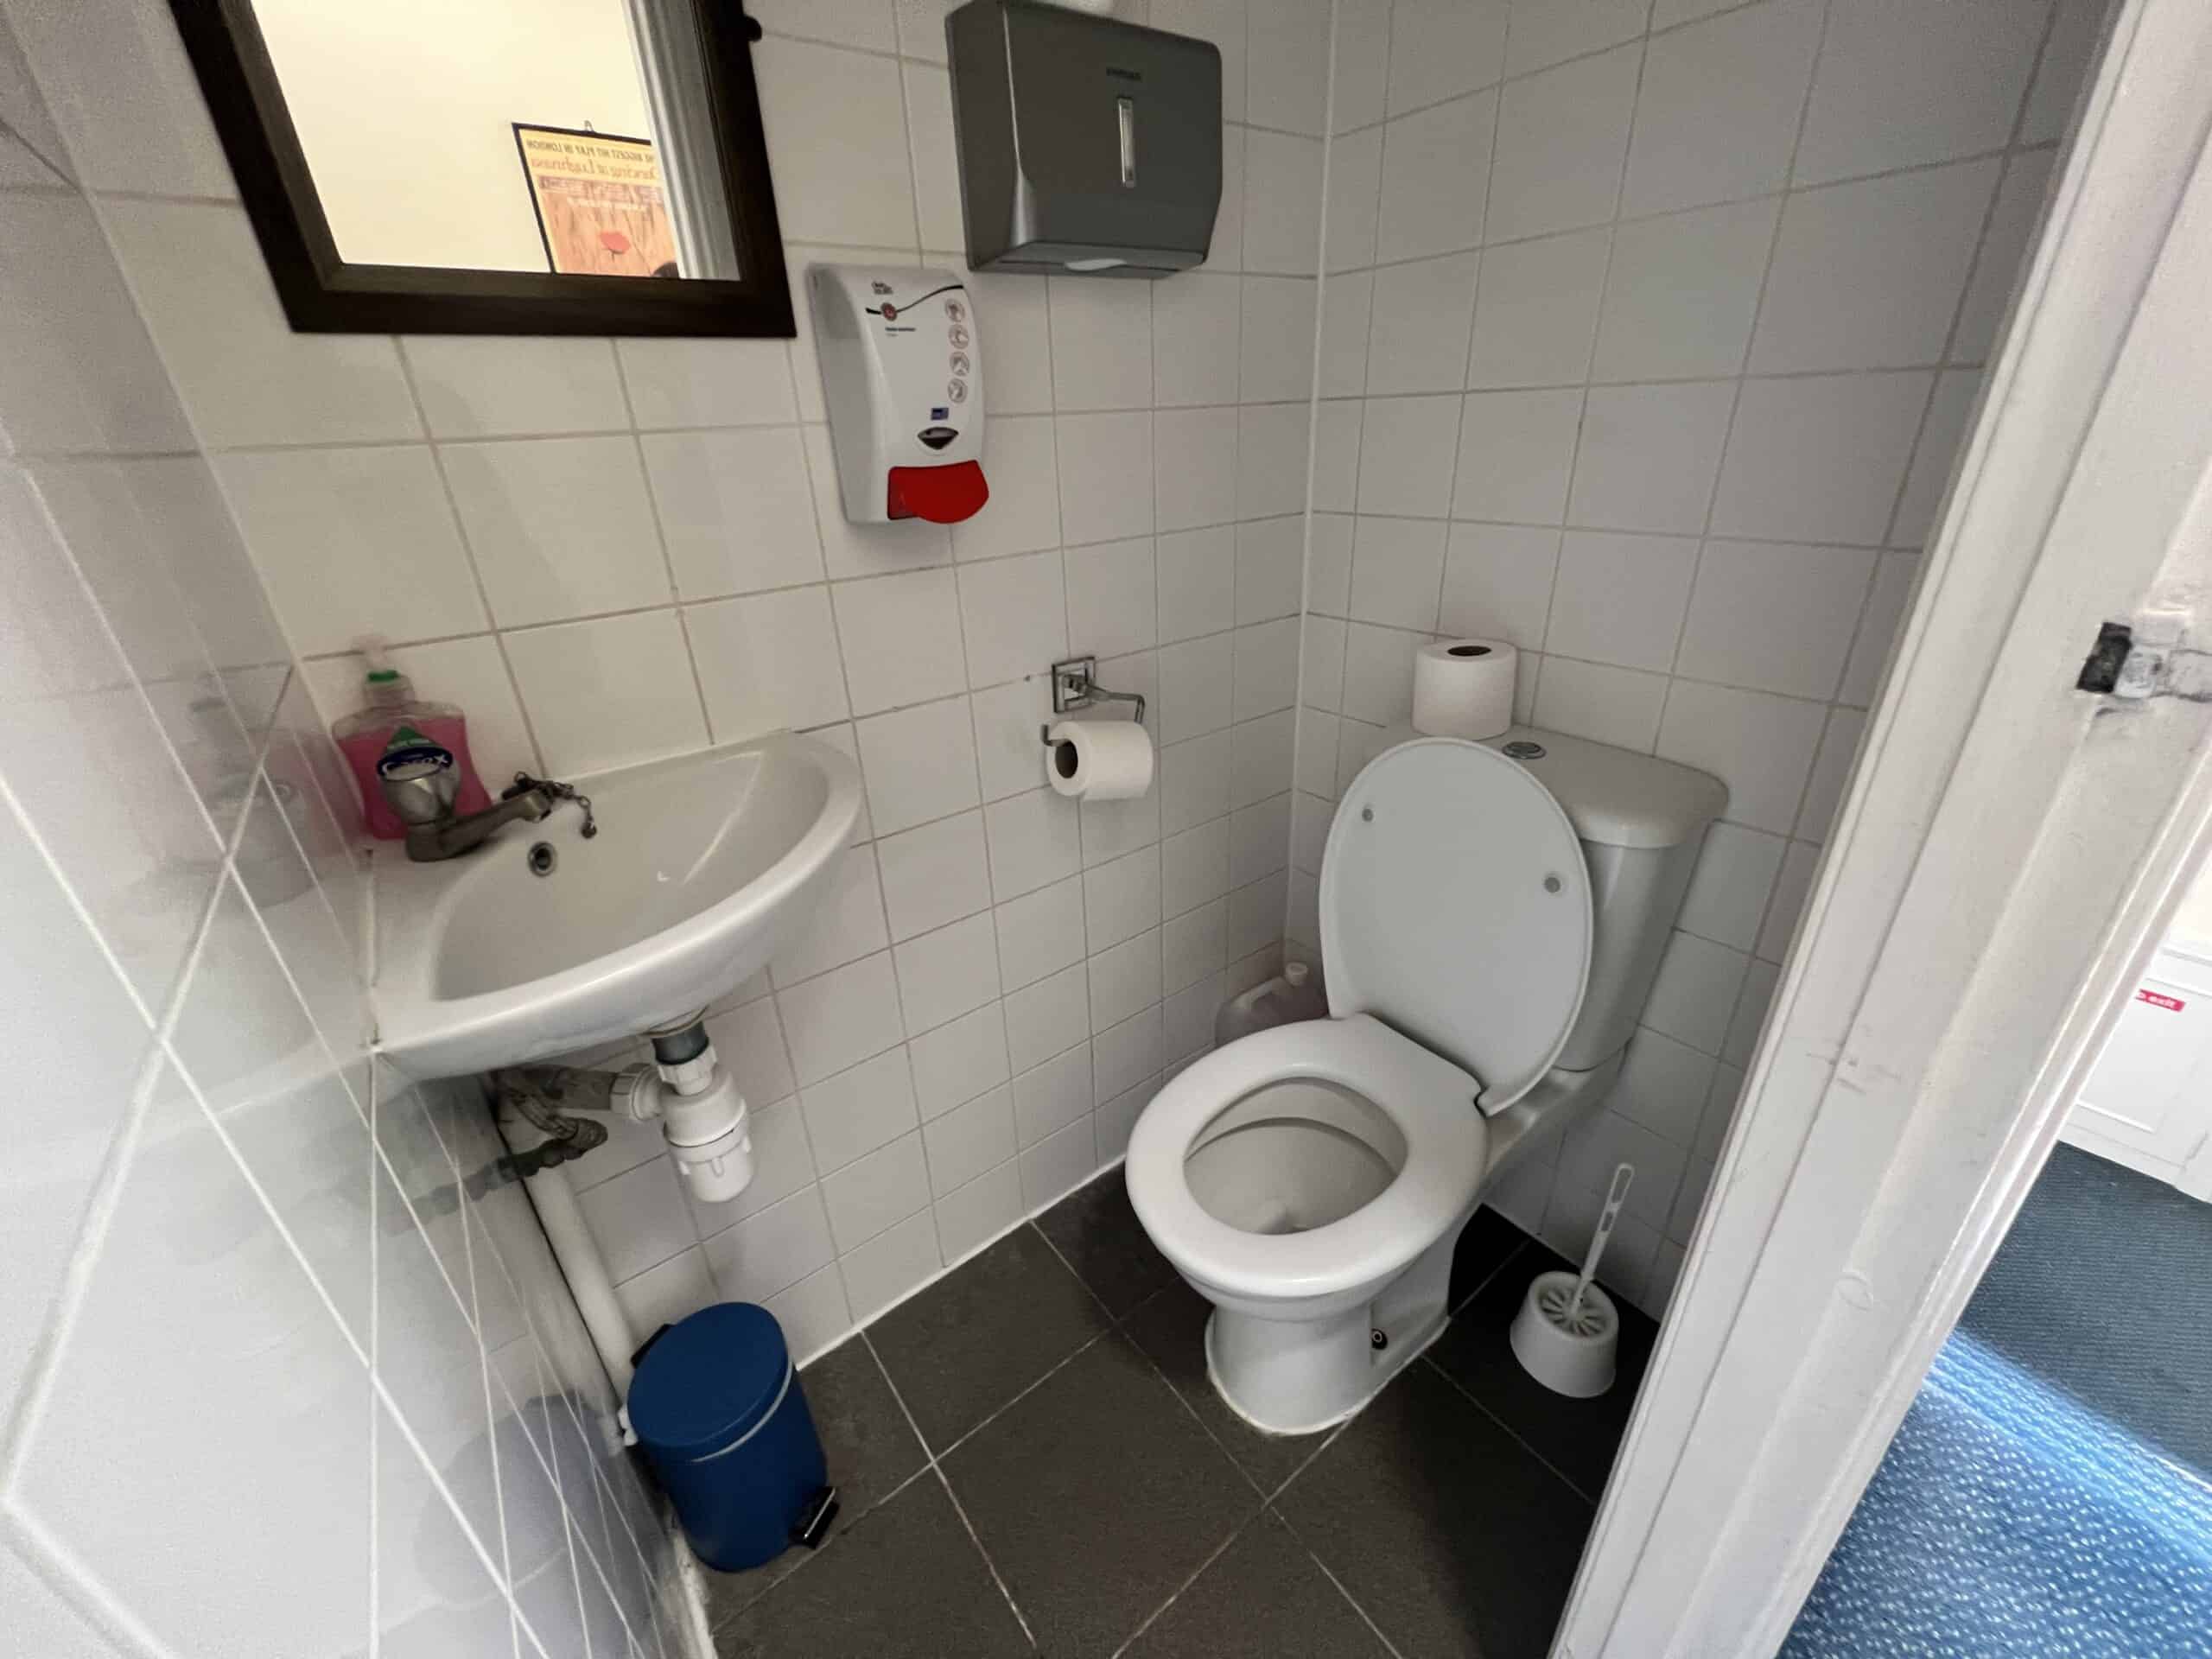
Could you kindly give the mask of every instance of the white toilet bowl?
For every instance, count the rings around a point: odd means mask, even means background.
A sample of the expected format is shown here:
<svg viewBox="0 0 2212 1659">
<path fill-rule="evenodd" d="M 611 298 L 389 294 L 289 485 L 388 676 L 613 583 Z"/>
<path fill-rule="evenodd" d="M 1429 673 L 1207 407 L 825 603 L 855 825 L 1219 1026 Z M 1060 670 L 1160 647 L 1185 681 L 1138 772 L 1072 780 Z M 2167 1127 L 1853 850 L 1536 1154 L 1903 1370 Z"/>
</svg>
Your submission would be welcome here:
<svg viewBox="0 0 2212 1659">
<path fill-rule="evenodd" d="M 1612 937 L 1594 927 L 1591 876 L 1573 823 L 1531 769 L 1473 742 L 1423 738 L 1379 755 L 1344 794 L 1324 854 L 1320 914 L 1332 1018 L 1259 1032 L 1203 1057 L 1170 1080 L 1141 1113 L 1130 1137 L 1125 1178 L 1136 1216 L 1167 1260 L 1215 1308 L 1205 1334 L 1209 1375 L 1226 1403 L 1262 1430 L 1294 1435 L 1323 1428 L 1354 1413 L 1445 1327 L 1453 1249 L 1486 1182 L 1541 1128 L 1554 1128 L 1600 1102 L 1613 1081 L 1707 823 L 1726 799 L 1713 779 L 1676 792 L 1662 833 L 1645 822 L 1637 850 L 1665 855 L 1648 871 L 1612 860 L 1605 868 Z M 1578 1070 L 1555 1065 L 1586 1022 L 1585 989 L 1603 987 L 1601 1047 Z M 1555 738 L 1572 753 L 1585 794 L 1596 745 Z M 1688 769 L 1623 753 L 1635 768 Z M 1618 817 L 1622 789 L 1598 791 Z M 1632 996 L 1624 1021 L 1611 1003 Z"/>
</svg>

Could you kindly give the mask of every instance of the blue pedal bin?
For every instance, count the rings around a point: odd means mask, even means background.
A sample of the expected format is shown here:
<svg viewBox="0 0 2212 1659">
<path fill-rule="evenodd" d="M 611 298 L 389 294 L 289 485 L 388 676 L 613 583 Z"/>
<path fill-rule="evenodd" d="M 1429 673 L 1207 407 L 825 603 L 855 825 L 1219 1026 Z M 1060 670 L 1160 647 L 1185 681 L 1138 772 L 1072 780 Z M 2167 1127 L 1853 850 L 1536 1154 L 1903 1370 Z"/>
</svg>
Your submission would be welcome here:
<svg viewBox="0 0 2212 1659">
<path fill-rule="evenodd" d="M 628 1399 L 630 1425 L 672 1502 L 692 1548 L 705 1564 L 720 1571 L 737 1571 L 768 1561 L 794 1543 L 817 1545 L 836 1510 L 836 1493 L 829 1484 L 823 1452 L 783 1333 L 773 1316 L 755 1304 L 726 1303 L 705 1308 L 661 1331 L 640 1350 Z"/>
</svg>

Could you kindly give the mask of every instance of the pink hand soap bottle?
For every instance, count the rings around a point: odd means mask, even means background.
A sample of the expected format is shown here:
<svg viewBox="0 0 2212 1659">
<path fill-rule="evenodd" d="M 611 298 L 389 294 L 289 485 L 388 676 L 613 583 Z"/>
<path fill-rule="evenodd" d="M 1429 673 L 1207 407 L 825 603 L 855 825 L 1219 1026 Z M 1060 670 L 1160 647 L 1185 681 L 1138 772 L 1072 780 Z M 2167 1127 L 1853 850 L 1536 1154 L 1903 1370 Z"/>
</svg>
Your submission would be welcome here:
<svg viewBox="0 0 2212 1659">
<path fill-rule="evenodd" d="M 491 799 L 480 779 L 468 748 L 465 715 L 454 705 L 416 698 L 410 678 L 389 666 L 381 641 L 362 640 L 359 647 L 369 666 L 365 679 L 365 706 L 334 726 L 333 734 L 353 777 L 362 803 L 365 824 L 372 836 L 386 840 L 403 839 L 405 827 L 385 802 L 376 775 L 376 764 L 402 726 L 452 752 L 461 780 L 454 808 L 462 816 L 488 808 Z"/>
</svg>

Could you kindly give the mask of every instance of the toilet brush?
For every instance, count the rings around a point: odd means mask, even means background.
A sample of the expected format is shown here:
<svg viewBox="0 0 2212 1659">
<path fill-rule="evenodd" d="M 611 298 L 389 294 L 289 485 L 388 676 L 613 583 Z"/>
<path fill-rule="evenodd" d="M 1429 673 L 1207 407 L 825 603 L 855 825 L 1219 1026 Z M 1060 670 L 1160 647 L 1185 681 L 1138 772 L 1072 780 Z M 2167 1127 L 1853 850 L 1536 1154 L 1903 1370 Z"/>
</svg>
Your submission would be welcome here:
<svg viewBox="0 0 2212 1659">
<path fill-rule="evenodd" d="M 1574 1398 L 1592 1398 L 1606 1391 L 1613 1382 L 1619 1325 L 1618 1313 L 1609 1295 L 1592 1282 L 1633 1179 L 1633 1166 L 1624 1162 L 1615 1168 L 1599 1218 L 1579 1275 L 1555 1270 L 1538 1274 L 1531 1282 L 1510 1329 L 1510 1344 L 1517 1359 L 1532 1377 L 1553 1391 Z"/>
</svg>

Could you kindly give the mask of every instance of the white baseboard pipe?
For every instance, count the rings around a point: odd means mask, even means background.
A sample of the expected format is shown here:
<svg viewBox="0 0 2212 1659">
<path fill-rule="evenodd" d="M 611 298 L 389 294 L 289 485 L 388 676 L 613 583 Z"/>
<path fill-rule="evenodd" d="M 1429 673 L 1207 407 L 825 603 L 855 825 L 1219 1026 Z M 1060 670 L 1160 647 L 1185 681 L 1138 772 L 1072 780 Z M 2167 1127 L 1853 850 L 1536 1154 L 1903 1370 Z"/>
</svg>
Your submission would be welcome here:
<svg viewBox="0 0 2212 1659">
<path fill-rule="evenodd" d="M 620 1406 L 626 1400 L 633 1373 L 630 1358 L 637 1342 L 615 1294 L 600 1250 L 585 1222 L 564 1169 L 556 1166 L 529 1174 L 524 1184 L 553 1252 Z M 550 1138 L 516 1113 L 503 1109 L 498 1115 L 498 1124 L 512 1151 L 520 1154 L 534 1150 Z M 626 1405 L 620 1415 L 626 1439 L 628 1429 Z"/>
</svg>

